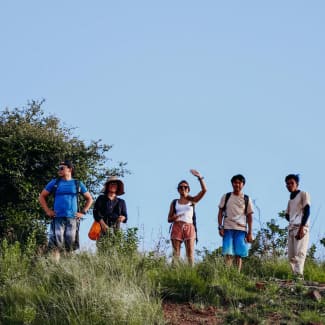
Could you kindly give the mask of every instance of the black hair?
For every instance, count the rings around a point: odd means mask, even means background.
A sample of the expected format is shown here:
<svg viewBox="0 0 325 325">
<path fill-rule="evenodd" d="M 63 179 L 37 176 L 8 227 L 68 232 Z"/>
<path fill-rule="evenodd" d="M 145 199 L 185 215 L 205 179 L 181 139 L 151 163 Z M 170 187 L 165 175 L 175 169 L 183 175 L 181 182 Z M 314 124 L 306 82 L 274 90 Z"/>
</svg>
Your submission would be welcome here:
<svg viewBox="0 0 325 325">
<path fill-rule="evenodd" d="M 183 180 L 179 182 L 177 188 L 178 190 L 180 186 L 183 182 L 184 183 L 187 184 L 187 185 L 189 189 L 190 192 L 190 187 L 188 182 L 185 180 Z"/>
<path fill-rule="evenodd" d="M 285 182 L 286 182 L 290 179 L 296 180 L 295 181 L 298 185 L 299 183 L 299 179 L 300 181 L 299 174 L 290 174 L 285 177 Z"/>
<path fill-rule="evenodd" d="M 105 191 L 104 189 L 104 194 L 108 194 L 109 192 L 108 188 L 110 183 L 115 183 L 117 186 L 117 193 L 120 189 L 120 183 L 114 180 L 112 181 L 107 181 L 104 185 Z"/>
<path fill-rule="evenodd" d="M 231 183 L 232 183 L 236 180 L 238 180 L 244 184 L 245 184 L 246 181 L 244 176 L 240 174 L 236 174 L 238 175 L 234 175 L 231 179 Z"/>
<path fill-rule="evenodd" d="M 66 159 L 66 160 L 63 161 L 59 163 L 59 165 L 63 165 L 69 167 L 67 168 L 71 169 L 71 174 L 73 177 L 74 173 L 74 167 L 71 161 Z"/>
</svg>

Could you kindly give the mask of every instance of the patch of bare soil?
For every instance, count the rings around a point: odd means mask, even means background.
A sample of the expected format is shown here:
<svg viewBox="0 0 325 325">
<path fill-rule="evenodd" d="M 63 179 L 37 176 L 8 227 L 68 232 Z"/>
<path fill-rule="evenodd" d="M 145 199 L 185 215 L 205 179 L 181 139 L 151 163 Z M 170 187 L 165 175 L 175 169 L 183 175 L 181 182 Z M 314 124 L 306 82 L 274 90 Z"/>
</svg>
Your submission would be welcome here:
<svg viewBox="0 0 325 325">
<path fill-rule="evenodd" d="M 178 304 L 174 303 L 164 302 L 163 307 L 164 315 L 167 325 L 197 325 L 195 324 L 204 325 L 215 325 L 224 324 L 223 320 L 224 310 L 214 306 L 204 307 L 204 308 L 194 304 L 188 303 Z"/>
<path fill-rule="evenodd" d="M 166 301 L 164 301 L 162 305 L 165 319 L 167 325 L 216 325 L 225 324 L 225 320 L 227 313 L 227 308 L 219 308 L 215 306 L 200 306 L 199 304 L 185 303 L 177 303 Z M 325 294 L 325 284 L 315 282 L 305 281 L 301 283 L 308 289 L 308 297 L 316 301 L 320 301 Z M 281 315 L 277 313 L 267 315 L 267 324 L 285 324 L 282 320 Z M 278 284 L 280 288 L 294 288 L 296 285 L 294 281 L 280 280 L 275 279 L 274 282 Z M 266 281 L 261 281 L 256 283 L 256 290 L 264 290 L 267 283 Z M 309 325 L 322 325 L 322 323 L 316 323 L 310 322 Z M 245 313 L 245 310 L 241 311 Z M 249 308 L 253 306 L 248 306 Z"/>
</svg>

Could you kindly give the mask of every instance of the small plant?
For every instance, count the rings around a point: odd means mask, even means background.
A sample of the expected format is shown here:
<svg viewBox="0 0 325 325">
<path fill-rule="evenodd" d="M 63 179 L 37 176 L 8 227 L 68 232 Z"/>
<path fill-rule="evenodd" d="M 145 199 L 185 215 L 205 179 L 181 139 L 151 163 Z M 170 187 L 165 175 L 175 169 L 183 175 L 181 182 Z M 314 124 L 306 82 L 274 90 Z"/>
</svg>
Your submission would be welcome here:
<svg viewBox="0 0 325 325">
<path fill-rule="evenodd" d="M 302 324 L 323 324 L 324 318 L 320 316 L 318 311 L 311 311 L 307 310 L 300 313 L 300 316 Z"/>
<path fill-rule="evenodd" d="M 257 232 L 256 237 L 250 249 L 249 255 L 268 258 L 275 258 L 282 257 L 286 255 L 287 240 L 287 227 L 282 227 L 278 224 L 277 224 L 275 219 L 270 220 L 272 221 L 266 223 L 266 227 L 261 229 Z M 279 215 L 280 218 L 284 218 L 284 212 L 280 212 Z"/>
<path fill-rule="evenodd" d="M 160 291 L 161 296 L 165 299 L 180 302 L 194 301 L 195 302 L 202 300 L 206 296 L 207 288 L 207 283 L 197 274 L 196 269 L 184 264 L 180 264 L 176 267 L 170 267 L 165 269 L 163 273 L 158 274 L 158 278 L 156 278 L 156 283 L 159 283 Z"/>
<path fill-rule="evenodd" d="M 137 253 L 137 251 L 139 240 L 137 236 L 138 228 L 128 228 L 125 232 L 121 230 L 111 231 L 108 235 L 104 236 L 98 241 L 97 246 L 99 254 L 110 254 L 108 255 L 116 254 L 124 256 L 132 256 Z"/>
</svg>

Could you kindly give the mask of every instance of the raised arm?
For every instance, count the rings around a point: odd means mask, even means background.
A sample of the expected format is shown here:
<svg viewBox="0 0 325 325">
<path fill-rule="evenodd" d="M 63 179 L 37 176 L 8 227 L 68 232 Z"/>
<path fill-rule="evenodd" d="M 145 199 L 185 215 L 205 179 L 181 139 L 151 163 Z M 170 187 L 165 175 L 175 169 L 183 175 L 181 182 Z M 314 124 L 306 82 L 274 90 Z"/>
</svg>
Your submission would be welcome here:
<svg viewBox="0 0 325 325">
<path fill-rule="evenodd" d="M 192 174 L 193 175 L 197 177 L 200 183 L 201 189 L 201 191 L 196 195 L 192 197 L 191 196 L 191 201 L 195 202 L 196 203 L 200 201 L 207 191 L 207 188 L 204 179 L 201 175 L 197 170 L 191 169 L 190 171 Z"/>
</svg>

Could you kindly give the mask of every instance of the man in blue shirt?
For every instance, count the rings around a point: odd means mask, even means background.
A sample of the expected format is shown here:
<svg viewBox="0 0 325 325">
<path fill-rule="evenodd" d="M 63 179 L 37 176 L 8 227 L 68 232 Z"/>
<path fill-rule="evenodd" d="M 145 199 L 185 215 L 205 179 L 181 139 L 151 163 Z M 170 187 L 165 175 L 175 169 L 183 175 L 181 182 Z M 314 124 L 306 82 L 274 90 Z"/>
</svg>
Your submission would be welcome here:
<svg viewBox="0 0 325 325">
<path fill-rule="evenodd" d="M 52 249 L 58 253 L 64 250 L 70 251 L 74 249 L 80 219 L 85 215 L 91 206 L 93 199 L 83 183 L 74 179 L 73 178 L 73 164 L 67 160 L 60 163 L 58 169 L 59 178 L 51 180 L 45 187 L 40 194 L 39 201 L 47 216 L 52 219 L 51 226 L 51 232 L 49 240 L 49 248 Z M 77 199 L 79 190 L 85 199 L 85 204 L 82 210 L 78 212 L 78 206 Z M 54 193 L 54 205 L 53 209 L 48 208 L 47 197 L 52 193 Z"/>
</svg>

